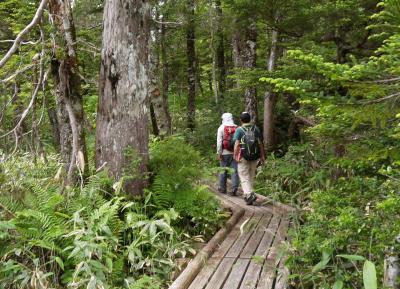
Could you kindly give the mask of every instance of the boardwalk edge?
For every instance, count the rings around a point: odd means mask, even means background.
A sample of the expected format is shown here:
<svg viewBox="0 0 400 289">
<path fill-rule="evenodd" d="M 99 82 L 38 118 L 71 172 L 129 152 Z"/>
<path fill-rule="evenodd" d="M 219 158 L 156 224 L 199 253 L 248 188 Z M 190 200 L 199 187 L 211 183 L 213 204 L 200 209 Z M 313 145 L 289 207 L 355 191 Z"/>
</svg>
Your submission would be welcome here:
<svg viewBox="0 0 400 289">
<path fill-rule="evenodd" d="M 188 265 L 185 269 L 179 276 L 171 285 L 168 289 L 187 289 L 215 250 L 223 241 L 232 229 L 239 221 L 244 214 L 245 210 L 242 208 L 240 208 L 232 202 L 223 199 L 216 194 L 220 200 L 224 208 L 228 209 L 233 213 L 229 220 L 225 224 L 213 237 L 201 251 L 197 253 L 194 259 L 191 260 Z"/>
</svg>

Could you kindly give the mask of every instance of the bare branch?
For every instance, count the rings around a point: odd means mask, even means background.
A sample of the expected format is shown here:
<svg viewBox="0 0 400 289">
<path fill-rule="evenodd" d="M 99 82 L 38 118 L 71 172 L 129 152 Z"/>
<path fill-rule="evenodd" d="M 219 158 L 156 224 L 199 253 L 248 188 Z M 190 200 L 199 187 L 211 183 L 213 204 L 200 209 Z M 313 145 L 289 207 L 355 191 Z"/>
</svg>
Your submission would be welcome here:
<svg viewBox="0 0 400 289">
<path fill-rule="evenodd" d="M 73 174 L 74 166 L 76 166 L 76 163 L 78 151 L 78 132 L 76 120 L 74 113 L 72 109 L 71 104 L 68 98 L 65 98 L 65 106 L 69 117 L 72 134 L 72 151 L 71 158 L 67 174 L 67 183 L 68 185 L 72 183 L 73 181 Z M 77 166 L 78 168 L 79 170 L 79 166 Z"/>
<path fill-rule="evenodd" d="M 23 45 L 34 45 L 38 44 L 39 41 L 29 41 L 25 42 L 21 41 L 20 44 Z M 11 40 L 11 39 L 9 40 L 0 40 L 0 43 L 14 43 L 15 41 L 16 40 Z"/>
<path fill-rule="evenodd" d="M 389 83 L 396 82 L 400 81 L 400 77 L 395 77 L 397 78 L 386 79 L 378 80 L 374 81 L 374 83 Z"/>
<path fill-rule="evenodd" d="M 17 50 L 23 38 L 33 27 L 39 23 L 42 17 L 43 13 L 44 10 L 47 4 L 47 0 L 42 0 L 38 8 L 34 17 L 30 23 L 18 34 L 12 46 L 6 54 L 0 61 L 0 68 L 2 68 Z"/>
<path fill-rule="evenodd" d="M 23 112 L 20 119 L 16 125 L 12 130 L 5 134 L 1 136 L 0 135 L 0 139 L 12 133 L 15 133 L 19 128 L 24 120 L 27 116 L 30 110 L 34 104 L 39 91 L 43 84 L 44 80 L 46 80 L 49 72 L 49 68 L 44 74 L 44 61 L 45 51 L 44 36 L 44 32 L 42 26 L 40 30 L 41 31 L 42 49 L 41 54 L 40 52 L 39 71 L 39 78 L 32 95 L 30 102 L 28 106 Z"/>
<path fill-rule="evenodd" d="M 395 93 L 382 98 L 371 100 L 365 101 L 361 101 L 358 103 L 363 104 L 370 104 L 379 103 L 395 98 L 400 97 L 400 92 L 396 93 Z"/>
<path fill-rule="evenodd" d="M 18 92 L 18 88 L 16 84 L 14 84 L 14 93 L 13 95 L 9 100 L 2 108 L 0 116 L 0 121 L 1 123 L 5 114 L 5 112 L 9 104 L 10 105 L 12 103 L 17 96 Z"/>
<path fill-rule="evenodd" d="M 15 78 L 17 76 L 22 73 L 23 73 L 28 70 L 35 66 L 34 64 L 29 64 L 31 65 L 28 65 L 21 69 L 16 71 L 15 73 L 8 77 L 2 80 L 0 80 L 0 83 L 5 83 L 9 82 Z"/>
<path fill-rule="evenodd" d="M 183 25 L 183 21 L 175 22 L 168 22 L 160 21 L 156 19 L 151 19 L 158 24 L 168 25 L 177 26 Z"/>
</svg>

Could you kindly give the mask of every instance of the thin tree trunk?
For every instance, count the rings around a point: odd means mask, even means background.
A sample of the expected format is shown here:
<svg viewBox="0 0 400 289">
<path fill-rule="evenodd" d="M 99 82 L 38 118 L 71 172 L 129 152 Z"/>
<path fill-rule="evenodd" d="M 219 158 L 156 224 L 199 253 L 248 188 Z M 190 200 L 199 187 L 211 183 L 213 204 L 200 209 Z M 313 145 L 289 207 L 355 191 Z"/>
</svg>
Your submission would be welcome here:
<svg viewBox="0 0 400 289">
<path fill-rule="evenodd" d="M 81 85 L 81 81 L 79 73 L 78 59 L 76 51 L 76 39 L 75 28 L 71 11 L 70 0 L 65 0 L 61 1 L 55 0 L 49 1 L 49 8 L 52 19 L 58 32 L 62 39 L 62 43 L 53 43 L 53 48 L 52 73 L 55 85 L 58 121 L 60 134 L 60 149 L 67 173 L 66 184 L 69 185 L 73 183 L 78 179 L 79 169 L 83 167 L 86 173 L 88 170 L 88 163 L 86 146 L 84 128 L 84 115 Z M 70 103 L 76 127 L 72 128 L 72 121 L 68 113 L 66 103 Z M 73 130 L 76 130 L 76 142 L 73 144 Z M 65 52 L 60 55 L 59 51 L 60 47 L 65 47 Z M 73 153 L 83 155 L 83 159 L 78 157 Z"/>
<path fill-rule="evenodd" d="M 188 20 L 186 31 L 187 50 L 188 70 L 188 94 L 187 117 L 187 126 L 190 130 L 194 130 L 195 126 L 195 112 L 196 82 L 196 66 L 195 43 L 195 5 L 194 0 L 187 0 Z"/>
<path fill-rule="evenodd" d="M 161 94 L 158 83 L 159 83 L 157 73 L 159 69 L 160 64 L 158 51 L 161 50 L 161 60 L 165 61 L 166 56 L 166 52 L 162 42 L 165 41 L 164 37 L 162 34 L 165 33 L 165 25 L 162 23 L 161 34 L 157 32 L 157 28 L 154 29 L 155 41 L 153 44 L 154 46 L 159 45 L 161 49 L 157 49 L 156 47 L 151 47 L 151 56 L 149 60 L 150 70 L 149 68 L 150 77 L 149 92 L 150 94 L 151 104 L 150 108 L 151 112 L 151 117 L 153 132 L 156 135 L 165 136 L 171 134 L 171 119 L 169 113 L 167 94 L 168 86 L 165 91 Z M 163 68 L 163 77 L 168 77 L 167 72 L 168 71 L 164 72 L 164 65 Z M 166 80 L 168 84 L 168 79 L 166 79 Z"/>
<path fill-rule="evenodd" d="M 167 55 L 166 34 L 166 28 L 165 24 L 161 24 L 161 35 L 160 39 L 161 49 L 162 74 L 162 105 L 163 109 L 164 121 L 165 128 L 161 129 L 167 133 L 165 134 L 172 134 L 172 123 L 171 116 L 169 110 L 168 100 L 169 80 L 169 71 Z"/>
<path fill-rule="evenodd" d="M 215 1 L 217 16 L 217 29 L 215 37 L 216 39 L 216 67 L 218 68 L 217 77 L 218 88 L 219 98 L 223 100 L 226 89 L 226 70 L 225 61 L 224 42 L 223 19 L 223 12 L 221 6 L 221 0 L 217 0 Z"/>
<path fill-rule="evenodd" d="M 151 101 L 150 106 L 150 116 L 152 127 L 153 134 L 156 136 L 159 136 L 160 134 L 158 126 L 157 119 L 154 109 L 153 103 Z"/>
<path fill-rule="evenodd" d="M 264 142 L 267 150 L 271 151 L 275 150 L 277 145 L 275 129 L 275 117 L 274 113 L 277 100 L 277 95 L 270 90 L 266 90 L 264 97 L 264 122 L 263 126 Z M 276 65 L 277 51 L 278 31 L 274 29 L 271 36 L 271 47 L 268 59 L 268 65 L 267 69 L 270 73 L 274 70 Z"/>
<path fill-rule="evenodd" d="M 256 23 L 253 21 L 247 29 L 246 34 L 246 44 L 245 57 L 244 64 L 246 69 L 252 69 L 256 67 L 256 54 L 257 36 Z M 247 87 L 245 90 L 245 103 L 246 111 L 250 113 L 253 123 L 258 124 L 258 107 L 257 92 L 255 87 Z"/>
<path fill-rule="evenodd" d="M 124 182 L 125 192 L 132 195 L 142 194 L 147 182 L 146 178 L 148 159 L 148 117 L 149 95 L 148 88 L 149 74 L 148 70 L 149 40 L 149 2 L 144 0 L 106 0 L 103 18 L 104 25 L 100 75 L 100 93 L 98 107 L 96 133 L 96 164 L 98 168 L 105 166 L 113 177 L 119 179 L 124 176 L 132 176 Z"/>
<path fill-rule="evenodd" d="M 57 150 L 60 150 L 60 132 L 59 125 L 58 121 L 57 114 L 56 110 L 48 105 L 47 108 L 47 112 L 49 120 L 52 130 L 54 144 Z"/>
</svg>

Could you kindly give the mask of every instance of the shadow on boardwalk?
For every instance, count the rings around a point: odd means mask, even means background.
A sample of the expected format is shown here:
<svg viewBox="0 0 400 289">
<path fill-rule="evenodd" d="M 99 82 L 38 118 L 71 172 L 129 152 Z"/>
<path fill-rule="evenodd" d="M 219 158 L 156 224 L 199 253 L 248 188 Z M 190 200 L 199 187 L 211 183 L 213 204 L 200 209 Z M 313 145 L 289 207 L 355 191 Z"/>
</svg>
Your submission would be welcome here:
<svg viewBox="0 0 400 289">
<path fill-rule="evenodd" d="M 286 288 L 288 272 L 283 265 L 284 257 L 280 252 L 281 243 L 286 240 L 286 235 L 289 225 L 289 212 L 281 207 L 273 205 L 264 205 L 259 203 L 255 206 L 247 206 L 242 198 L 216 193 L 217 197 L 231 208 L 233 212 L 240 210 L 245 211 L 218 245 L 202 267 L 197 270 L 192 270 L 193 274 L 182 274 L 188 276 L 192 275 L 186 283 L 178 279 L 171 285 L 170 289 L 258 289 Z"/>
</svg>

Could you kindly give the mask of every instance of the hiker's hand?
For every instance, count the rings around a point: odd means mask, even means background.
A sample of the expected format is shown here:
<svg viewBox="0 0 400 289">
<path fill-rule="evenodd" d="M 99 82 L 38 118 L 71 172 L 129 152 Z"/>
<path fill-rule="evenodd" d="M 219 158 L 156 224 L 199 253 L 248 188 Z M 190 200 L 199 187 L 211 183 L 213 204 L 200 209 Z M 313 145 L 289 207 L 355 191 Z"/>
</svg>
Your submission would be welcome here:
<svg viewBox="0 0 400 289">
<path fill-rule="evenodd" d="M 217 159 L 220 161 L 222 161 L 223 157 L 222 159 L 222 154 L 217 154 Z"/>
</svg>

